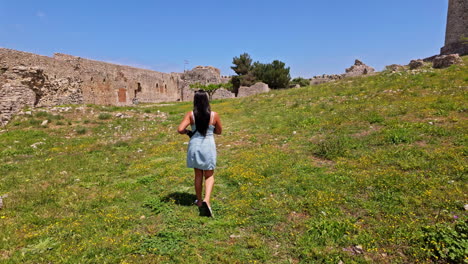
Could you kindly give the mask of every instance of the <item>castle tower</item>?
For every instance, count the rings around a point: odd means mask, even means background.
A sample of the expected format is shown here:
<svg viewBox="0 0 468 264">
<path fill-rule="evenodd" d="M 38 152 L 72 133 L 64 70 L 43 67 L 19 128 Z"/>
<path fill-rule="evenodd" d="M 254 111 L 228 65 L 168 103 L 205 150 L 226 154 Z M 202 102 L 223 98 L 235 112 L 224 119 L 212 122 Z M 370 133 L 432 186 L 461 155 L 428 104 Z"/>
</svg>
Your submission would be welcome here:
<svg viewBox="0 0 468 264">
<path fill-rule="evenodd" d="M 468 55 L 468 0 L 449 0 L 446 31 L 445 46 L 441 48 L 441 54 L 448 54 L 457 53 L 461 55 Z"/>
</svg>

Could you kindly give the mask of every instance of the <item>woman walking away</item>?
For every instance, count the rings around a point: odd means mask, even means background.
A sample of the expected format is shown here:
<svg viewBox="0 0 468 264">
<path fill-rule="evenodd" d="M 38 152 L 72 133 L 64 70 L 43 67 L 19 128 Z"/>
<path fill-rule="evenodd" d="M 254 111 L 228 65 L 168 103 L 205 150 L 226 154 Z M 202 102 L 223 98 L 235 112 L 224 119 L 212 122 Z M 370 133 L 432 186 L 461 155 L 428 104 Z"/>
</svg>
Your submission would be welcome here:
<svg viewBox="0 0 468 264">
<path fill-rule="evenodd" d="M 202 90 L 197 90 L 194 96 L 194 104 L 193 111 L 188 112 L 178 127 L 178 133 L 190 135 L 190 139 L 187 154 L 187 167 L 194 168 L 195 178 L 195 188 L 197 200 L 194 202 L 200 209 L 201 212 L 206 211 L 206 216 L 214 216 L 211 209 L 210 198 L 214 183 L 214 170 L 216 166 L 216 160 L 217 156 L 214 138 L 214 134 L 221 134 L 222 127 L 219 115 L 215 112 L 211 111 L 208 96 L 206 92 Z M 203 177 L 205 180 L 205 195 L 202 201 Z M 191 124 L 191 131 L 186 129 Z"/>
</svg>

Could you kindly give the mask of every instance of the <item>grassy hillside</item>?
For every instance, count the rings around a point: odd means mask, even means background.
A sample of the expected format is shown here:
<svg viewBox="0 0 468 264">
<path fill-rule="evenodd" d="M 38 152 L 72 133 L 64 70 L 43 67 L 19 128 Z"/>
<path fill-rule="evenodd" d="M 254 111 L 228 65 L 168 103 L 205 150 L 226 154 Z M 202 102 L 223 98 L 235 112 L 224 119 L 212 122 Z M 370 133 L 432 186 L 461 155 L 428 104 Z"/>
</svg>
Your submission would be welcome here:
<svg viewBox="0 0 468 264">
<path fill-rule="evenodd" d="M 467 262 L 467 214 L 463 205 L 468 204 L 467 171 L 467 153 L 468 66 L 454 66 L 443 70 L 424 69 L 417 72 L 385 73 L 365 78 L 354 78 L 312 87 L 276 91 L 252 97 L 212 102 L 212 109 L 220 113 L 224 126 L 224 134 L 216 138 L 219 157 L 213 201 L 214 219 L 199 217 L 197 208 L 190 203 L 194 200 L 193 171 L 184 167 L 188 137 L 176 134 L 176 129 L 185 112 L 191 110 L 191 103 L 143 105 L 136 107 L 68 106 L 52 109 L 36 109 L 29 115 L 17 116 L 0 134 L 0 195 L 7 195 L 0 213 L 0 262 L 13 263 L 298 263 L 405 263 Z M 46 118 L 50 123 L 41 126 Z"/>
</svg>

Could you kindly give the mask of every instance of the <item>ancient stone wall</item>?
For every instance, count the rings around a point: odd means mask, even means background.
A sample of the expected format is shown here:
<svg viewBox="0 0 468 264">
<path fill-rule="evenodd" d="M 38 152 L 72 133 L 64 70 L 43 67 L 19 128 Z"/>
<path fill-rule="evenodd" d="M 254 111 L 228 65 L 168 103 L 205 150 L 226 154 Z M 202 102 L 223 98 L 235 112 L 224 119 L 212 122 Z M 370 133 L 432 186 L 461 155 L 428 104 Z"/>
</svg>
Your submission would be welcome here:
<svg viewBox="0 0 468 264">
<path fill-rule="evenodd" d="M 139 102 L 152 102 L 175 101 L 180 100 L 179 81 L 179 75 L 174 73 L 170 74 L 125 66 L 90 60 L 68 55 L 60 54 L 55 54 L 54 59 L 65 62 L 73 66 L 76 72 L 79 73 L 83 81 L 82 88 L 85 102 L 93 104 L 126 105 L 132 104 L 135 99 Z"/>
<path fill-rule="evenodd" d="M 61 104 L 72 104 L 81 103 L 115 105 L 130 105 L 137 102 L 146 102 L 151 103 L 169 101 L 193 100 L 193 91 L 188 87 L 192 83 L 200 82 L 204 84 L 221 82 L 219 69 L 209 66 L 197 66 L 193 70 L 182 73 L 164 73 L 143 69 L 91 60 L 69 55 L 56 53 L 53 57 L 43 56 L 4 48 L 0 48 L 0 116 L 7 121 L 11 116 L 25 106 L 49 106 Z M 40 82 L 30 82 L 33 80 L 43 80 Z"/>
<path fill-rule="evenodd" d="M 446 30 L 445 45 L 441 50 L 441 54 L 448 54 L 457 53 L 461 55 L 468 55 L 468 0 L 449 0 L 449 5 L 448 9 Z"/>
</svg>

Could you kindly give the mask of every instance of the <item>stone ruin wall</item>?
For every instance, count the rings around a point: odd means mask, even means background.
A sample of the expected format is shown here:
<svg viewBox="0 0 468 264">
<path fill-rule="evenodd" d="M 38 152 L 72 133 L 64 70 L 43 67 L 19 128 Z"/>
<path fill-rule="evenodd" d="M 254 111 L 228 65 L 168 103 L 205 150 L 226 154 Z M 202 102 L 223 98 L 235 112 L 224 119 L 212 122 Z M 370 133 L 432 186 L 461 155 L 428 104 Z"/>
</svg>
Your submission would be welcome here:
<svg viewBox="0 0 468 264">
<path fill-rule="evenodd" d="M 309 79 L 310 81 L 310 85 L 316 85 L 320 84 L 339 80 L 345 78 L 349 77 L 364 76 L 372 75 L 375 73 L 375 69 L 365 64 L 361 61 L 357 59 L 356 58 L 354 65 L 353 65 L 349 68 L 346 69 L 344 74 L 335 74 L 329 75 L 325 74 L 317 76 L 315 76 Z"/>
<path fill-rule="evenodd" d="M 194 90 L 190 88 L 190 84 L 199 83 L 204 85 L 212 83 L 225 83 L 230 80 L 230 76 L 221 76 L 219 69 L 209 66 L 198 66 L 183 73 L 164 73 L 143 69 L 91 60 L 69 55 L 57 53 L 50 57 L 8 49 L 0 48 L 0 125 L 6 125 L 12 116 L 26 107 L 37 107 L 52 106 L 64 104 L 82 104 L 115 105 L 120 106 L 131 105 L 138 102 L 149 103 L 181 101 L 193 101 Z M 246 91 L 237 96 L 241 97 L 269 91 L 267 84 L 258 83 L 250 87 L 242 87 Z M 220 89 L 213 94 L 213 99 L 224 99 L 236 97 L 234 93 L 225 89 Z"/>
<path fill-rule="evenodd" d="M 221 82 L 219 69 L 209 66 L 198 66 L 191 70 L 183 73 L 164 73 L 143 69 L 91 60 L 69 55 L 57 53 L 50 57 L 8 49 L 0 48 L 0 124 L 6 124 L 13 114 L 19 111 L 26 106 L 31 107 L 50 106 L 64 104 L 81 104 L 86 103 L 93 104 L 125 106 L 138 102 L 152 103 L 172 101 L 184 101 L 193 99 L 193 92 L 188 86 L 193 83 L 200 82 L 204 84 Z"/>
<path fill-rule="evenodd" d="M 457 53 L 460 55 L 467 55 L 468 53 L 468 0 L 449 0 L 449 4 L 448 9 L 446 31 L 445 42 L 445 46 L 441 50 L 441 54 L 448 54 Z"/>
<path fill-rule="evenodd" d="M 75 70 L 75 74 L 79 74 L 83 83 L 82 87 L 84 103 L 111 105 L 131 105 L 135 99 L 139 102 L 152 102 L 175 101 L 180 100 L 179 81 L 179 75 L 175 73 L 168 74 L 154 71 L 96 61 L 81 58 L 69 55 L 61 54 L 55 54 L 53 58 L 72 66 Z"/>
</svg>

